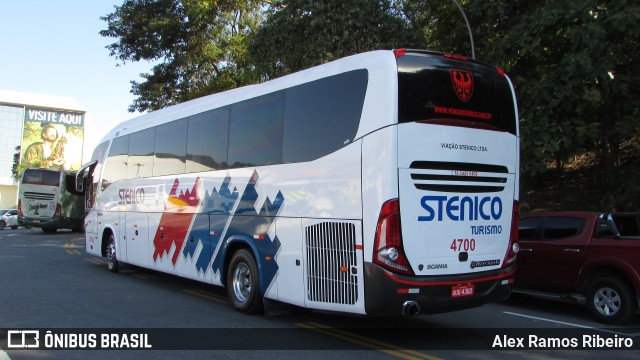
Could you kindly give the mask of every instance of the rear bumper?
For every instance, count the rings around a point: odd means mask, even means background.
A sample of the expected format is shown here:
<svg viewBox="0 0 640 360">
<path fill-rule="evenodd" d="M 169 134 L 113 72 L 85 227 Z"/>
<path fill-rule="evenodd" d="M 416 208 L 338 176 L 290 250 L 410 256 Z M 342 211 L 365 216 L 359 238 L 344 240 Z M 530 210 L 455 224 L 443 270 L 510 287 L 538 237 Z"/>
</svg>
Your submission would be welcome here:
<svg viewBox="0 0 640 360">
<path fill-rule="evenodd" d="M 56 217 L 48 219 L 43 219 L 28 217 L 22 217 L 19 218 L 20 225 L 25 225 L 33 227 L 47 228 L 66 229 L 82 228 L 82 219 L 71 218 L 61 217 Z"/>
<path fill-rule="evenodd" d="M 405 276 L 392 273 L 372 263 L 365 263 L 365 310 L 368 315 L 401 315 L 403 311 L 403 305 L 407 302 L 414 302 L 419 308 L 419 314 L 435 314 L 477 307 L 487 303 L 503 301 L 509 297 L 511 292 L 509 284 L 513 282 L 515 271 L 515 265 L 502 269 L 464 275 L 440 276 Z M 473 284 L 475 294 L 468 296 L 452 297 L 452 286 Z"/>
</svg>

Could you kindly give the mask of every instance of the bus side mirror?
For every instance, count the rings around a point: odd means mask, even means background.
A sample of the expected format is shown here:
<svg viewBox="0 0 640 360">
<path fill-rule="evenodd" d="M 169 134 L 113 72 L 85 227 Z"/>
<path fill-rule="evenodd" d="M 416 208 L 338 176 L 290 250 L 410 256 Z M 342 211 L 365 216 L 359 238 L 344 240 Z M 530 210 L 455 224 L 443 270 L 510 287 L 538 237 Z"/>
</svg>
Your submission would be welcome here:
<svg viewBox="0 0 640 360">
<path fill-rule="evenodd" d="M 85 175 L 89 178 L 92 174 L 98 162 L 95 160 L 86 164 L 80 169 L 77 172 L 75 176 L 75 188 L 76 192 L 81 194 L 84 193 L 84 183 Z"/>
</svg>

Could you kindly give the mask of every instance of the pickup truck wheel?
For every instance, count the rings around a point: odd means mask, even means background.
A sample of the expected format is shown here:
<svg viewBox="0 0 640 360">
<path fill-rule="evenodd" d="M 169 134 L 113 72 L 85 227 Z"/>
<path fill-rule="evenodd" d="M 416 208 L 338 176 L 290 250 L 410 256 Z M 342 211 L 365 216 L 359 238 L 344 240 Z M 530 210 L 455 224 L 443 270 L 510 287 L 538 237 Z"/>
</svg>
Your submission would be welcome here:
<svg viewBox="0 0 640 360">
<path fill-rule="evenodd" d="M 623 281 L 617 278 L 609 277 L 605 277 L 596 280 L 591 283 L 586 294 L 587 305 L 590 312 L 600 321 L 609 324 L 618 324 L 629 320 L 635 313 L 636 307 L 634 299 L 634 293 L 630 287 Z"/>
</svg>

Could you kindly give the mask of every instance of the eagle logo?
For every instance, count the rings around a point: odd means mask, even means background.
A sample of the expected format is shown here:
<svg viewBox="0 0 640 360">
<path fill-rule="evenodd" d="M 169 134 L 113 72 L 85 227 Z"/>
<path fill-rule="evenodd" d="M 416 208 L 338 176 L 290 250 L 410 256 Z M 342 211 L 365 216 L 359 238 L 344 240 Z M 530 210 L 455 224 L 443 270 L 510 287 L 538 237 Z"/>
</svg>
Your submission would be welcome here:
<svg viewBox="0 0 640 360">
<path fill-rule="evenodd" d="M 471 99 L 473 92 L 473 76 L 472 72 L 455 69 L 450 69 L 451 78 L 452 82 L 452 86 L 455 92 L 459 99 L 463 102 L 467 102 Z"/>
</svg>

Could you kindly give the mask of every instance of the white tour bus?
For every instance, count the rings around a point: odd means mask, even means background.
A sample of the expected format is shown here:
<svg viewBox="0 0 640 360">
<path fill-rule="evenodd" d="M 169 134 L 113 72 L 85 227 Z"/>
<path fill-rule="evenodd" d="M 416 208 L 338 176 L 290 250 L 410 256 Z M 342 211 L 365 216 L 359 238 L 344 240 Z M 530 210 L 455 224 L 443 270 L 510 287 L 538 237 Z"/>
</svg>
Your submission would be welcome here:
<svg viewBox="0 0 640 360">
<path fill-rule="evenodd" d="M 226 287 L 234 307 L 248 313 L 260 310 L 264 298 L 314 309 L 372 315 L 436 313 L 468 308 L 508 298 L 514 273 L 517 243 L 519 143 L 517 109 L 512 85 L 501 69 L 472 60 L 440 52 L 402 50 L 369 52 L 345 58 L 264 83 L 215 94 L 146 114 L 118 125 L 106 135 L 75 181 L 79 191 L 87 191 L 86 252 L 107 258 L 108 268 L 115 273 L 122 262 Z"/>
</svg>

